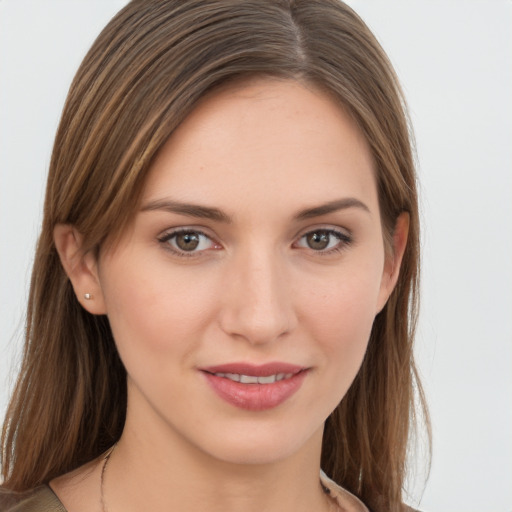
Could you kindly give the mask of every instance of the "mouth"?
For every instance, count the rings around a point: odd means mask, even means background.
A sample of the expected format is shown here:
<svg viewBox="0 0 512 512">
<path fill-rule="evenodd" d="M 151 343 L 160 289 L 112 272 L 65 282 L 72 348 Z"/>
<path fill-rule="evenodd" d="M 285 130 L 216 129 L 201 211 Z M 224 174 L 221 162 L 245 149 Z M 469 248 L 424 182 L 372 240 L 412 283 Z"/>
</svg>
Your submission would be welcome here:
<svg viewBox="0 0 512 512">
<path fill-rule="evenodd" d="M 229 379 L 235 382 L 239 382 L 243 384 L 261 384 L 265 385 L 280 381 L 284 379 L 288 379 L 292 377 L 295 373 L 280 373 L 267 376 L 260 376 L 248 375 L 232 373 L 227 373 L 217 372 L 212 375 L 220 377 Z"/>
<path fill-rule="evenodd" d="M 299 390 L 308 372 L 308 368 L 290 364 L 277 362 L 263 365 L 253 365 L 242 363 L 235 363 L 200 369 L 208 383 L 216 394 L 229 404 L 242 409 L 253 411 L 260 411 L 276 407 L 286 401 Z"/>
</svg>

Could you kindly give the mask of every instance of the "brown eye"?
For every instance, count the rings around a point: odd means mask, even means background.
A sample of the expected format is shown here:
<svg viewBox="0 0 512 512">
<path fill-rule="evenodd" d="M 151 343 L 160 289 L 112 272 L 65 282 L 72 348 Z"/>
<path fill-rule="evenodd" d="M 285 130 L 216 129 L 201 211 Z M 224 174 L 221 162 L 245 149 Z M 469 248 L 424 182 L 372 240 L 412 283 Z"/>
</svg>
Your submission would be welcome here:
<svg viewBox="0 0 512 512">
<path fill-rule="evenodd" d="M 208 236 L 200 231 L 190 230 L 177 230 L 166 234 L 157 240 L 164 245 L 164 247 L 177 255 L 185 256 L 186 255 L 190 256 L 197 255 L 203 251 L 211 249 L 218 249 L 221 247 Z"/>
<path fill-rule="evenodd" d="M 309 248 L 316 250 L 322 250 L 326 249 L 329 245 L 330 239 L 332 238 L 332 234 L 326 231 L 318 231 L 316 232 L 308 233 L 306 236 L 306 242 Z"/>
<path fill-rule="evenodd" d="M 198 247 L 200 242 L 200 238 L 198 233 L 191 232 L 189 233 L 182 233 L 175 235 L 175 243 L 178 248 L 184 251 L 193 251 Z"/>
<path fill-rule="evenodd" d="M 321 253 L 327 254 L 333 251 L 341 250 L 352 242 L 352 239 L 350 235 L 343 232 L 331 229 L 317 229 L 304 234 L 294 245 L 297 247 L 308 249 Z"/>
</svg>

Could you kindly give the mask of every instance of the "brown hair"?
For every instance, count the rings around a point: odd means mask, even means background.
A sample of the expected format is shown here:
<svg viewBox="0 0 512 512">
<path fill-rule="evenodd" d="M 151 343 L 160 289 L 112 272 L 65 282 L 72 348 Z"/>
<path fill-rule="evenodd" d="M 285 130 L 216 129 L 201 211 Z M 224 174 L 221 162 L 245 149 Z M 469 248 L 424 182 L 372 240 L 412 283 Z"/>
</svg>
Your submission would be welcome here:
<svg viewBox="0 0 512 512">
<path fill-rule="evenodd" d="M 154 155 L 203 95 L 224 83 L 254 76 L 267 76 L 308 82 L 326 91 L 350 112 L 363 132 L 373 152 L 385 240 L 390 241 L 398 214 L 406 210 L 410 217 L 410 231 L 398 284 L 381 313 L 376 317 L 364 363 L 348 393 L 326 422 L 321 466 L 329 476 L 362 499 L 374 512 L 402 511 L 402 492 L 406 471 L 407 446 L 415 416 L 415 392 L 426 420 L 426 407 L 414 363 L 412 344 L 417 313 L 419 254 L 419 221 L 413 155 L 404 101 L 392 67 L 373 34 L 352 10 L 337 0 L 134 0 L 118 13 L 98 37 L 80 67 L 70 89 L 54 145 L 47 186 L 43 224 L 35 258 L 30 291 L 23 363 L 2 431 L 2 455 L 4 486 L 16 490 L 28 489 L 75 468 L 99 455 L 120 437 L 124 424 L 126 403 L 126 375 L 114 344 L 107 317 L 90 315 L 79 304 L 59 260 L 53 240 L 53 229 L 57 223 L 72 223 L 84 237 L 85 250 L 97 250 L 106 239 L 120 233 L 130 220 Z"/>
</svg>

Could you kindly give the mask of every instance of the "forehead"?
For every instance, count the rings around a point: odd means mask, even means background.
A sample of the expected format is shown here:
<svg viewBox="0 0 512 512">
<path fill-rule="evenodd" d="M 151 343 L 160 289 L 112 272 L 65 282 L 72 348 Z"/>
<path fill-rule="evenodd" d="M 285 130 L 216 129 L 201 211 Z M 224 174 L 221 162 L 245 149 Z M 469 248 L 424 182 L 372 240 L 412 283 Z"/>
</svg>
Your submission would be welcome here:
<svg viewBox="0 0 512 512">
<path fill-rule="evenodd" d="M 154 200 L 168 195 L 182 200 L 211 203 L 229 208 L 246 207 L 274 202 L 285 204 L 284 198 L 292 202 L 323 202 L 346 195 L 361 196 L 367 202 L 377 202 L 372 156 L 366 141 L 356 124 L 343 108 L 325 93 L 311 86 L 292 81 L 266 79 L 235 85 L 215 92 L 204 98 L 177 129 L 159 152 L 150 170 L 142 200 Z"/>
</svg>

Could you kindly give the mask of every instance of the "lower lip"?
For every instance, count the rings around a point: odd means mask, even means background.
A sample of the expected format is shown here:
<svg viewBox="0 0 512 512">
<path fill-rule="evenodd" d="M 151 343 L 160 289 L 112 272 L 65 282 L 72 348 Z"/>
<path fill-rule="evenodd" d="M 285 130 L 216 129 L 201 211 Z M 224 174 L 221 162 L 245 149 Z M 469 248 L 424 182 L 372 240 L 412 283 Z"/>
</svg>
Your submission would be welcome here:
<svg viewBox="0 0 512 512">
<path fill-rule="evenodd" d="M 305 370 L 300 372 L 287 379 L 285 379 L 268 384 L 243 384 L 224 377 L 220 377 L 210 373 L 203 372 L 209 384 L 220 397 L 230 404 L 242 409 L 254 411 L 260 411 L 270 409 L 278 406 L 284 402 L 298 391 L 303 382 L 307 372 Z"/>
</svg>

